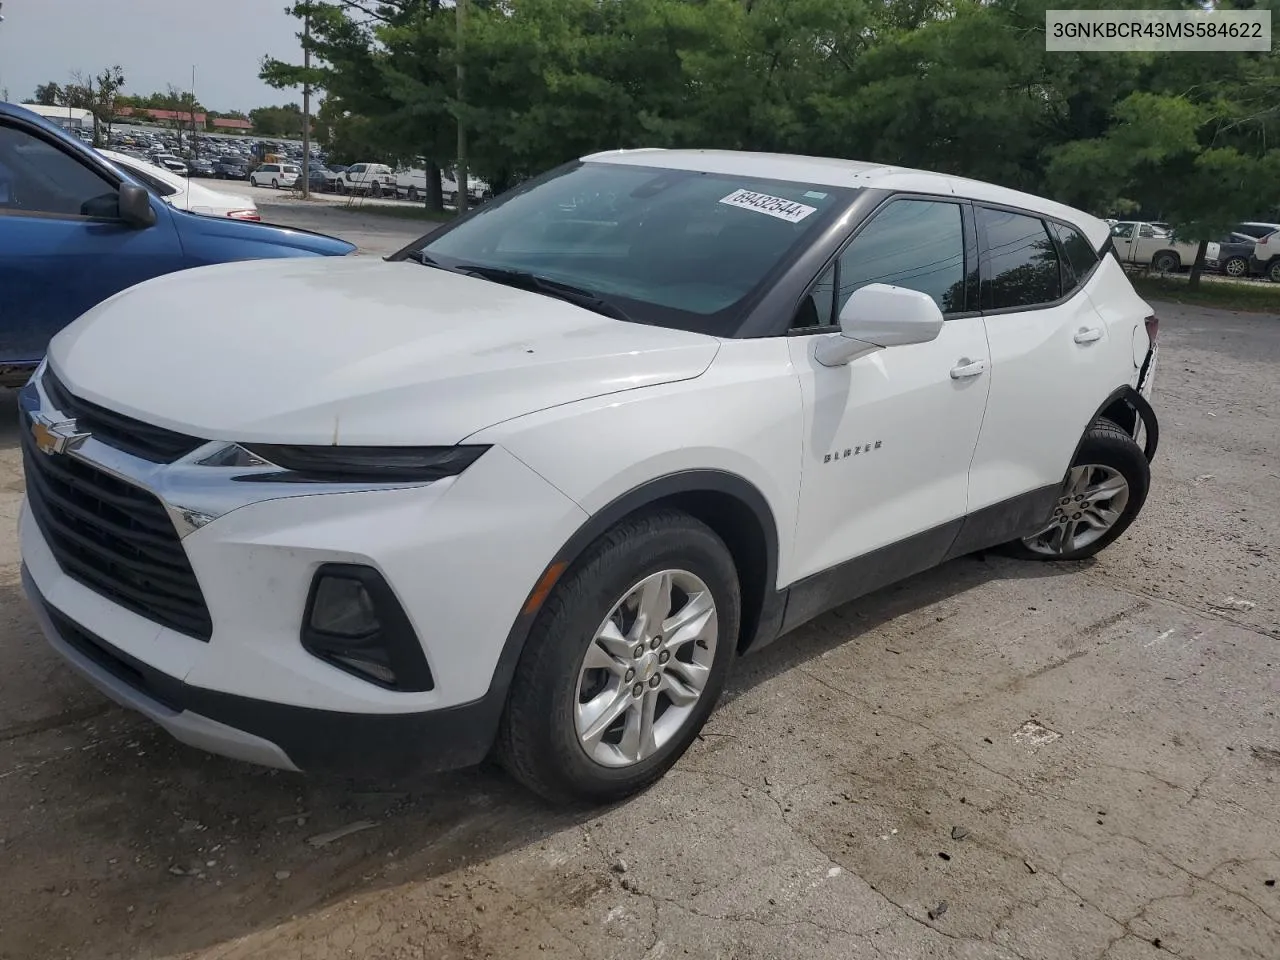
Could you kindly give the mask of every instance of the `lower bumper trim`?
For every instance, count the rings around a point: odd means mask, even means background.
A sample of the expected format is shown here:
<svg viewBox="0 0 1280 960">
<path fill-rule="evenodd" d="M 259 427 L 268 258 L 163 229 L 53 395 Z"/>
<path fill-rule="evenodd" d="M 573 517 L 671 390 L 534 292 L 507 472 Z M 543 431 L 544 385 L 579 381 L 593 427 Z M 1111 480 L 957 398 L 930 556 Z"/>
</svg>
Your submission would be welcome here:
<svg viewBox="0 0 1280 960">
<path fill-rule="evenodd" d="M 50 645 L 81 675 L 116 703 L 145 715 L 182 742 L 210 752 L 257 764 L 293 771 L 388 774 L 406 771 L 429 772 L 476 765 L 490 752 L 504 703 L 493 694 L 467 704 L 432 711 L 406 714 L 361 714 L 321 710 L 249 698 L 190 685 L 137 661 L 66 617 L 45 600 L 24 564 L 21 580 L 38 622 Z"/>
</svg>

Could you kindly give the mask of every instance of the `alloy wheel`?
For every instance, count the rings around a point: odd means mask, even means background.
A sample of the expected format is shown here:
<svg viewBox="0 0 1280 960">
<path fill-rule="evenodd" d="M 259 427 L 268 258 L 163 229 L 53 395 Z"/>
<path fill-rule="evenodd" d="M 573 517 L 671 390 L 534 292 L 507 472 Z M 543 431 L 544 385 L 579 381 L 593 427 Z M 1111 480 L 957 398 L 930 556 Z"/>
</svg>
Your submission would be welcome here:
<svg viewBox="0 0 1280 960">
<path fill-rule="evenodd" d="M 1224 272 L 1229 276 L 1236 278 L 1244 276 L 1247 271 L 1247 262 L 1241 258 L 1232 258 L 1225 263 Z"/>
<path fill-rule="evenodd" d="M 1022 541 L 1026 548 L 1036 553 L 1053 556 L 1067 554 L 1085 548 L 1105 536 L 1120 519 L 1129 500 L 1129 484 L 1120 472 L 1108 466 L 1092 464 L 1071 467 L 1063 492 L 1056 505 L 1051 523 L 1037 534 Z"/>
<path fill-rule="evenodd" d="M 597 630 L 581 664 L 574 707 L 575 730 L 582 749 L 595 762 L 608 767 L 626 767 L 649 758 L 679 733 L 693 714 L 711 673 L 718 637 L 718 617 L 713 594 L 704 581 L 688 571 L 673 569 L 656 572 L 633 585 L 614 605 Z"/>
</svg>

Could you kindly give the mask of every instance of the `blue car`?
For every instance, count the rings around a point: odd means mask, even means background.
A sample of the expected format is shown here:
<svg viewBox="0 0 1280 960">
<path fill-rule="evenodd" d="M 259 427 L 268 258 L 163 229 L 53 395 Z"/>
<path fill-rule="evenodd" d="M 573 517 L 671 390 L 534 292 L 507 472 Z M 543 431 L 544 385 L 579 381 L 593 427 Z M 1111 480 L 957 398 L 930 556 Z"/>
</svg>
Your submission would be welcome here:
<svg viewBox="0 0 1280 960">
<path fill-rule="evenodd" d="M 20 386 L 40 362 L 53 335 L 96 304 L 123 289 L 153 277 L 191 267 L 231 261 L 300 256 L 341 256 L 354 252 L 353 244 L 305 231 L 231 219 L 200 216 L 176 210 L 73 137 L 30 111 L 0 102 L 0 386 Z"/>
</svg>

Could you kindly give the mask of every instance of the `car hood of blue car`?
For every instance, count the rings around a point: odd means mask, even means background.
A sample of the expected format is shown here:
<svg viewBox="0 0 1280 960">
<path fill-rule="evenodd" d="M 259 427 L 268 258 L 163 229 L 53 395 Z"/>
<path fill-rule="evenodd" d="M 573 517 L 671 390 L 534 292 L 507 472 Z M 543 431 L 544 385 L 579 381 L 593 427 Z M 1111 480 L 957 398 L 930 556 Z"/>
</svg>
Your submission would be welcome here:
<svg viewBox="0 0 1280 960">
<path fill-rule="evenodd" d="M 356 250 L 354 245 L 344 240 L 303 229 L 264 222 L 242 221 L 229 218 L 209 217 L 174 210 L 185 247 L 192 249 L 192 240 L 198 238 L 206 243 L 221 241 L 240 243 L 258 243 L 279 249 L 271 251 L 245 249 L 242 256 L 220 257 L 216 259 L 249 259 L 257 257 L 277 257 L 285 254 L 282 250 L 292 250 L 323 256 L 343 256 Z"/>
</svg>

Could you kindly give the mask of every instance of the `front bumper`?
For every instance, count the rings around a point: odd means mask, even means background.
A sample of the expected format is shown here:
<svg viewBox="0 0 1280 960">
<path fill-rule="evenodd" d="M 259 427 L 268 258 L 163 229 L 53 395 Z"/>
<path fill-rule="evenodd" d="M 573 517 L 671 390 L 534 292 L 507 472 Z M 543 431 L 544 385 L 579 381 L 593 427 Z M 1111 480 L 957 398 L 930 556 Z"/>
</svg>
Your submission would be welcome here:
<svg viewBox="0 0 1280 960">
<path fill-rule="evenodd" d="M 141 460 L 105 443 L 90 430 L 75 448 L 49 454 L 24 441 L 25 456 L 88 464 L 152 495 L 174 524 L 177 550 L 186 560 L 207 614 L 204 629 L 155 615 L 156 607 L 125 606 L 110 594 L 114 584 L 139 582 L 110 580 L 105 589 L 67 558 L 65 529 L 55 550 L 40 523 L 49 523 L 42 483 L 36 485 L 45 518 L 38 523 L 31 502 L 24 503 L 19 524 L 25 584 L 51 644 L 107 695 L 150 717 L 183 741 L 223 754 L 286 769 L 345 768 L 408 754 L 419 768 L 443 769 L 477 762 L 492 741 L 522 640 L 527 597 L 557 550 L 586 519 L 578 506 L 498 445 L 458 476 L 425 484 L 356 490 L 324 485 L 241 482 L 228 477 L 240 469 L 202 465 L 209 443 L 168 465 Z M 304 649 L 302 624 L 315 573 L 331 563 L 370 567 L 388 584 L 420 644 L 433 682 L 427 689 L 390 689 L 344 670 Z M 24 429 L 37 408 L 57 414 L 41 384 L 22 396 Z M 118 553 L 116 563 L 162 582 L 176 575 Z M 142 542 L 156 558 L 154 536 Z"/>
<path fill-rule="evenodd" d="M 71 620 L 47 602 L 24 565 L 22 572 L 23 586 L 37 620 L 49 643 L 77 672 L 114 701 L 151 719 L 181 742 L 219 755 L 285 770 L 383 771 L 411 766 L 420 771 L 453 769 L 481 762 L 491 745 L 505 698 L 491 694 L 471 703 L 434 711 L 403 714 L 356 714 L 308 708 L 234 695 L 187 684 L 128 655 Z"/>
</svg>

